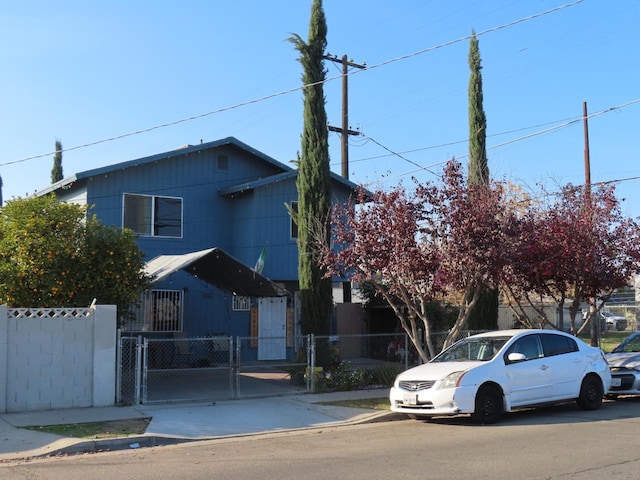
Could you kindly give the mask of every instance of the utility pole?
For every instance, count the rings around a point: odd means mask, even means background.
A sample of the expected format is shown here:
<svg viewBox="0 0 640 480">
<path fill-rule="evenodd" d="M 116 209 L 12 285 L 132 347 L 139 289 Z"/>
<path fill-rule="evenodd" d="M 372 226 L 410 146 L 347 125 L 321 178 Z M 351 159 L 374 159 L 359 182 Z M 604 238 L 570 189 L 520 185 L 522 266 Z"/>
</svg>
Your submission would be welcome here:
<svg viewBox="0 0 640 480">
<path fill-rule="evenodd" d="M 352 61 L 348 61 L 346 55 L 342 56 L 340 61 L 336 55 L 332 56 L 328 54 L 323 56 L 324 59 L 342 64 L 342 127 L 327 126 L 330 131 L 341 133 L 341 176 L 347 179 L 349 178 L 348 151 L 348 135 L 359 135 L 360 132 L 349 129 L 348 120 L 348 67 L 352 67 L 362 69 L 366 69 L 366 64 L 357 64 Z"/>
<path fill-rule="evenodd" d="M 348 135 L 359 135 L 360 132 L 349 129 L 348 118 L 348 67 L 363 69 L 367 68 L 365 64 L 357 64 L 352 61 L 347 60 L 346 54 L 339 60 L 337 56 L 327 54 L 322 57 L 330 61 L 342 64 L 342 124 L 341 128 L 328 125 L 329 131 L 333 131 L 341 134 L 341 176 L 346 179 L 349 179 L 348 139 Z M 343 303 L 350 303 L 352 298 L 351 287 L 351 282 L 343 282 Z"/>
<path fill-rule="evenodd" d="M 584 150 L 585 187 L 585 201 L 588 215 L 592 216 L 591 199 L 590 157 L 589 147 L 588 124 L 587 103 L 583 101 L 583 116 L 584 138 L 585 147 Z M 591 345 L 598 347 L 600 343 L 599 339 L 600 327 L 600 322 L 596 314 L 596 298 L 592 297 L 589 300 L 589 315 L 591 319 L 590 334 Z M 592 219 L 590 217 L 590 225 Z"/>
<path fill-rule="evenodd" d="M 589 143 L 588 126 L 587 103 L 583 101 L 583 113 L 584 135 L 584 140 L 585 144 L 584 155 L 585 181 L 585 186 L 588 198 L 590 196 L 591 185 L 590 170 L 590 164 Z"/>
</svg>

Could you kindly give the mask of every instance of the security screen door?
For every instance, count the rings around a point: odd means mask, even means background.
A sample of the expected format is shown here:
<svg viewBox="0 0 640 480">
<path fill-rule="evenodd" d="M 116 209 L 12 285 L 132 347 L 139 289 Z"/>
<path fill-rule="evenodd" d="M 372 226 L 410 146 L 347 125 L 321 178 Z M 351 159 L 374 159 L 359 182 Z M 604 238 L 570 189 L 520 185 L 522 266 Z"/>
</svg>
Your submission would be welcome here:
<svg viewBox="0 0 640 480">
<path fill-rule="evenodd" d="M 286 359 L 286 297 L 259 298 L 258 325 L 258 332 L 259 336 L 258 345 L 258 360 L 281 360 Z"/>
</svg>

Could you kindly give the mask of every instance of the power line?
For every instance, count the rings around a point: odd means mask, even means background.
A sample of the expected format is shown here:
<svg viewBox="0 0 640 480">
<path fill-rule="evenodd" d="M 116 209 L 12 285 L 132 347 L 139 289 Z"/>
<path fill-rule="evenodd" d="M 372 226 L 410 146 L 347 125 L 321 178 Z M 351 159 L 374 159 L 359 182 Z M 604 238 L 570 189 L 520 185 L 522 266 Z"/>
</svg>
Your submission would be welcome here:
<svg viewBox="0 0 640 480">
<path fill-rule="evenodd" d="M 590 186 L 605 186 L 615 184 L 619 184 L 624 182 L 640 180 L 640 176 L 635 176 L 631 177 L 623 177 L 614 179 L 595 182 L 591 182 Z M 557 196 L 563 192 L 561 191 L 552 191 L 550 192 L 541 192 L 540 194 L 531 196 L 532 199 L 538 199 Z M 428 165 L 428 167 L 434 167 L 440 165 L 446 164 L 450 159 Z M 377 183 L 382 183 L 382 180 L 377 180 L 362 185 L 367 188 L 371 185 Z M 413 173 L 419 170 L 415 170 L 404 174 L 396 175 L 395 177 L 404 176 Z M 576 184 L 574 188 L 582 188 L 584 184 Z M 420 170 L 426 170 L 432 173 L 427 167 L 421 167 Z M 442 176 L 434 173 L 435 176 L 441 178 Z M 388 177 L 384 179 L 387 180 L 393 177 Z M 460 157 L 454 157 L 457 159 Z"/>
<path fill-rule="evenodd" d="M 439 175 L 432 171 L 428 168 L 417 163 L 403 156 L 399 153 L 393 151 L 374 139 L 362 133 L 361 134 L 374 143 L 389 152 L 393 155 L 398 157 L 407 162 L 416 166 L 421 170 L 425 170 L 434 175 L 439 177 Z"/>
<path fill-rule="evenodd" d="M 577 0 L 571 3 L 562 5 L 540 13 L 531 15 L 508 23 L 504 24 L 476 33 L 476 37 L 478 37 L 506 28 L 553 13 L 560 10 L 574 6 L 582 2 L 584 0 Z M 398 57 L 373 65 L 366 67 L 370 70 L 396 62 L 417 56 L 429 52 L 444 48 L 470 39 L 472 35 L 469 35 L 456 39 L 409 54 Z M 357 71 L 351 74 L 360 73 Z"/>
<path fill-rule="evenodd" d="M 406 151 L 400 152 L 394 152 L 377 141 L 362 134 L 364 136 L 378 145 L 390 153 L 390 155 L 384 155 L 355 160 L 355 162 L 380 158 L 395 155 L 402 159 L 419 167 L 419 170 L 413 170 L 395 175 L 394 177 L 401 177 L 415 173 L 421 170 L 426 170 L 438 176 L 427 168 L 402 156 L 403 154 L 412 153 L 423 150 L 432 149 L 464 143 L 469 140 L 463 140 Z M 580 116 L 573 119 L 560 120 L 564 123 L 559 125 L 534 132 L 488 147 L 487 150 L 492 150 L 537 136 L 547 134 L 551 132 L 569 127 L 582 122 L 584 117 Z M 624 108 L 635 104 L 640 103 L 640 98 L 615 106 L 610 107 L 588 115 L 586 118 L 592 118 Z M 490 137 L 497 136 L 529 129 L 535 127 L 527 127 L 519 129 L 492 135 Z M 446 163 L 449 160 L 445 160 L 429 166 L 433 166 Z M 467 154 L 454 157 L 458 159 L 469 157 Z M 557 122 L 546 122 L 548 123 L 536 125 L 541 126 L 555 123 Z"/>
<path fill-rule="evenodd" d="M 297 87 L 264 96 L 256 99 L 250 100 L 200 114 L 118 135 L 111 137 L 71 147 L 65 149 L 65 152 L 86 148 L 150 132 L 156 130 L 203 118 L 267 100 L 299 91 L 305 88 L 313 86 L 319 83 L 325 83 L 342 78 L 342 74 L 325 79 L 324 81 Z M 582 2 L 583 0 L 576 1 L 556 7 L 540 13 L 532 15 L 476 33 L 476 37 L 484 35 L 553 13 L 560 10 L 574 6 Z M 367 71 L 436 50 L 468 40 L 472 36 L 466 36 L 453 40 L 409 54 L 394 58 L 371 66 L 367 66 Z M 56 152 L 47 152 L 47 153 L 35 155 L 12 161 L 0 163 L 0 166 L 4 166 L 50 156 Z M 357 70 L 346 73 L 348 76 L 357 73 L 363 70 Z"/>
<path fill-rule="evenodd" d="M 85 148 L 137 135 L 159 129 L 168 127 L 220 113 L 263 101 L 297 91 L 311 85 L 304 85 L 302 86 L 272 94 L 256 99 L 251 100 L 197 115 L 161 124 L 131 132 L 84 144 L 64 149 L 64 152 Z M 49 156 L 56 152 L 48 152 L 50 153 L 41 154 L 21 159 L 0 164 L 2 166 L 13 164 Z"/>
</svg>

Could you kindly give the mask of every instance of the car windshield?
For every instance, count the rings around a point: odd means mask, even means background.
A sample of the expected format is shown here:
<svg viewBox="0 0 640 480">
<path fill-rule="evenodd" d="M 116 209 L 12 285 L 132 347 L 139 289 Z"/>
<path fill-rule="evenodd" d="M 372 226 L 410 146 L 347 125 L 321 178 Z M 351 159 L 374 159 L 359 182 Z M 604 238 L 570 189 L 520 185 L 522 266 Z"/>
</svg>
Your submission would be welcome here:
<svg viewBox="0 0 640 480">
<path fill-rule="evenodd" d="M 491 360 L 511 337 L 508 336 L 472 337 L 459 341 L 432 359 L 432 362 L 471 361 L 487 361 Z"/>
<path fill-rule="evenodd" d="M 640 352 L 640 332 L 632 334 L 628 337 L 619 345 L 612 350 L 616 353 L 625 352 Z"/>
</svg>

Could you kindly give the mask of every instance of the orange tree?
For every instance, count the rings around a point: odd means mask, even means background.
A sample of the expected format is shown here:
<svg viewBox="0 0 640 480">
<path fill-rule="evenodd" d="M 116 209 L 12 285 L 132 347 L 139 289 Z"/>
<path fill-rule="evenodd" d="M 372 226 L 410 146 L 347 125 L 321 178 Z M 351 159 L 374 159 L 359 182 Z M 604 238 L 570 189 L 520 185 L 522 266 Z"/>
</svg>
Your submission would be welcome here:
<svg viewBox="0 0 640 480">
<path fill-rule="evenodd" d="M 59 202 L 52 196 L 47 196 L 13 200 L 7 202 L 0 212 L 0 302 L 11 307 L 54 307 L 87 306 L 95 299 L 101 304 L 113 304 L 117 306 L 119 315 L 123 315 L 129 305 L 137 299 L 140 293 L 148 284 L 148 279 L 143 270 L 143 255 L 137 246 L 133 233 L 128 230 L 105 226 L 93 216 L 88 216 L 88 208 L 76 204 Z"/>
</svg>

